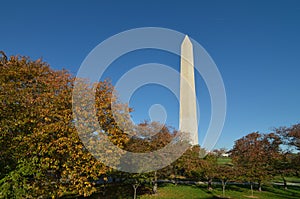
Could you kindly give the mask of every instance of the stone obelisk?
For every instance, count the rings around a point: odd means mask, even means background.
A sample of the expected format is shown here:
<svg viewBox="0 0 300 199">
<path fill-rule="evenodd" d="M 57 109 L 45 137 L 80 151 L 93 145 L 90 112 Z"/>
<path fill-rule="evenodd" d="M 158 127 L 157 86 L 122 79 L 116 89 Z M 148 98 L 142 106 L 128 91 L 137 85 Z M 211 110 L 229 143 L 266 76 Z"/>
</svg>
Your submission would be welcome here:
<svg viewBox="0 0 300 199">
<path fill-rule="evenodd" d="M 197 116 L 196 101 L 195 84 L 194 69 L 193 46 L 188 36 L 185 36 L 181 46 L 181 56 L 180 79 L 180 109 L 179 128 L 181 132 L 189 134 L 190 144 L 194 145 L 198 145 L 198 123 Z"/>
</svg>

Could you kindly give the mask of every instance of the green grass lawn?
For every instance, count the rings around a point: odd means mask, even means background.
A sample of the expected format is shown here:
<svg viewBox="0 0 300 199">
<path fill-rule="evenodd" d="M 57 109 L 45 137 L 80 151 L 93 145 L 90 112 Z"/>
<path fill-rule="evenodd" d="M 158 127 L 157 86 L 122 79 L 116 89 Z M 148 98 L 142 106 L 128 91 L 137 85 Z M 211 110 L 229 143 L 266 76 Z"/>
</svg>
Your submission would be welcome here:
<svg viewBox="0 0 300 199">
<path fill-rule="evenodd" d="M 290 176 L 292 177 L 285 177 L 286 181 L 290 183 L 300 183 L 300 178 L 295 176 Z M 283 183 L 282 177 L 281 176 L 277 176 L 272 180 L 275 182 L 279 182 Z"/>
<path fill-rule="evenodd" d="M 221 187 L 217 187 L 212 191 L 208 191 L 205 186 L 190 186 L 178 185 L 176 186 L 170 184 L 159 188 L 159 193 L 156 195 L 146 195 L 140 196 L 140 199 L 155 199 L 153 198 L 162 199 L 205 199 L 222 198 L 222 191 Z M 291 187 L 287 190 L 285 190 L 281 187 L 277 187 L 267 186 L 269 187 L 264 187 L 264 190 L 262 192 L 254 191 L 254 198 L 269 199 L 283 199 L 281 198 L 290 199 L 300 199 L 300 187 Z M 226 192 L 226 198 L 230 198 L 243 199 L 252 198 L 250 189 L 244 187 L 240 187 L 233 185 L 228 185 Z"/>
<path fill-rule="evenodd" d="M 232 161 L 230 157 L 221 157 L 217 159 L 218 164 L 221 165 L 232 164 Z"/>
<path fill-rule="evenodd" d="M 286 177 L 286 180 L 289 182 L 296 183 L 300 183 L 300 178 L 295 176 L 291 177 Z"/>
</svg>

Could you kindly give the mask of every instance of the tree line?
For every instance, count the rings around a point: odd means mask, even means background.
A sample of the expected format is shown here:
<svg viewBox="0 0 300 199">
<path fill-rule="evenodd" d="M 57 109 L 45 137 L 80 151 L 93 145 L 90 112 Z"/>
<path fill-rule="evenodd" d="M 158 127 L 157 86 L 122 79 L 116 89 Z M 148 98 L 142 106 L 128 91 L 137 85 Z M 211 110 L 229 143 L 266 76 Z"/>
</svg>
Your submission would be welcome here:
<svg viewBox="0 0 300 199">
<path fill-rule="evenodd" d="M 206 181 L 208 189 L 213 189 L 213 181 L 221 181 L 224 196 L 227 182 L 248 182 L 252 190 L 255 183 L 260 191 L 263 184 L 275 176 L 281 176 L 287 189 L 286 176 L 293 175 L 299 176 L 300 162 L 300 124 L 284 127 L 275 128 L 273 132 L 266 134 L 262 134 L 258 132 L 251 133 L 235 141 L 233 148 L 228 152 L 232 161 L 226 164 L 219 164 L 218 159 L 218 154 L 207 152 L 199 146 L 192 146 L 178 159 L 168 166 L 157 171 L 140 174 L 121 172 L 106 166 L 95 158 L 90 152 L 90 148 L 98 147 L 99 140 L 93 132 L 100 134 L 105 134 L 114 145 L 127 151 L 140 153 L 158 150 L 164 147 L 181 133 L 170 127 L 153 122 L 144 122 L 134 127 L 140 131 L 153 133 L 148 136 L 128 136 L 128 132 L 117 125 L 112 108 L 112 102 L 117 103 L 117 114 L 126 120 L 129 116 L 124 110 L 133 111 L 128 105 L 120 103 L 114 91 L 113 85 L 108 81 L 101 81 L 95 85 L 95 105 L 97 121 L 101 129 L 97 129 L 96 125 L 88 122 L 89 110 L 84 99 L 78 109 L 72 111 L 72 91 L 74 87 L 74 77 L 67 70 L 54 70 L 46 63 L 40 59 L 32 60 L 27 57 L 15 56 L 7 57 L 1 50 L 0 66 L 0 198 L 59 198 L 66 195 L 85 196 L 101 191 L 104 196 L 108 194 L 109 187 L 124 184 L 130 185 L 135 198 L 139 189 L 146 187 L 153 193 L 157 193 L 158 181 L 164 179 L 170 180 L 175 183 L 180 180 Z M 75 127 L 73 113 L 78 114 L 85 123 L 81 123 L 82 128 L 88 128 L 91 133 L 82 136 Z M 84 89 L 90 87 L 88 83 L 82 81 L 79 86 Z M 109 153 L 114 153 L 113 149 L 105 148 L 107 154 L 104 158 L 110 158 Z M 80 138 L 84 136 L 88 141 L 90 146 L 85 146 Z M 141 162 L 128 162 L 124 160 L 122 164 L 141 164 Z M 82 93 L 83 97 L 89 93 Z"/>
</svg>

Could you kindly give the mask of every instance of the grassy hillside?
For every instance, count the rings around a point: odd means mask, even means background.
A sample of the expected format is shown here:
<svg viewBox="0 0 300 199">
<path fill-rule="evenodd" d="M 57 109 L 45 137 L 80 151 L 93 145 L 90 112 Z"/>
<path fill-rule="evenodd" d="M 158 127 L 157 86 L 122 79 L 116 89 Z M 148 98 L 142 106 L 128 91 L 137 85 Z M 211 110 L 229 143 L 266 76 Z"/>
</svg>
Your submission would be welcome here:
<svg viewBox="0 0 300 199">
<path fill-rule="evenodd" d="M 230 164 L 231 166 L 232 162 L 232 161 L 230 157 L 221 157 L 217 159 L 218 164 L 223 165 Z"/>
</svg>

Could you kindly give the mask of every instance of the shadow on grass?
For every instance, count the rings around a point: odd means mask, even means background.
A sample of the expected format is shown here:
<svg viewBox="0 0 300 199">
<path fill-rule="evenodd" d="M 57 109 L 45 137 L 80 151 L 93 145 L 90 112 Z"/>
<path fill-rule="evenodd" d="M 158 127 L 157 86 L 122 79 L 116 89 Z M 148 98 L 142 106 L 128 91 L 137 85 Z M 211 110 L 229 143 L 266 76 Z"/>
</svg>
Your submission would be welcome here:
<svg viewBox="0 0 300 199">
<path fill-rule="evenodd" d="M 250 187 L 246 185 L 226 185 L 226 197 L 222 197 L 222 186 L 213 186 L 214 190 L 211 191 L 207 189 L 207 185 L 180 185 L 182 184 L 175 185 L 171 183 L 159 183 L 159 189 L 164 188 L 170 187 L 169 191 L 173 190 L 172 189 L 187 187 L 190 192 L 194 192 L 195 189 L 195 194 L 199 194 L 199 198 L 197 195 L 193 195 L 193 199 L 209 199 L 232 198 L 240 198 L 238 197 L 247 198 L 251 198 L 250 193 Z M 133 189 L 131 185 L 127 184 L 115 184 L 106 187 L 105 189 L 102 187 L 98 187 L 98 192 L 87 198 L 92 199 L 96 199 L 100 198 L 107 199 L 133 199 Z M 278 185 L 265 185 L 262 192 L 257 192 L 257 189 L 255 189 L 255 193 L 253 198 L 270 198 L 279 199 L 283 198 L 290 199 L 298 199 L 300 194 L 300 187 L 296 186 L 289 186 L 289 190 L 285 190 L 282 186 Z M 138 197 L 144 195 L 150 198 L 154 198 L 159 199 L 160 197 L 159 193 L 156 195 L 152 195 L 152 191 L 150 187 L 146 185 L 138 188 Z M 74 198 L 83 199 L 83 197 L 78 197 L 74 196 L 72 197 L 63 197 L 66 198 Z M 167 198 L 166 196 L 162 198 Z"/>
<path fill-rule="evenodd" d="M 177 186 L 183 188 L 183 187 L 187 187 L 187 188 L 195 190 L 196 192 L 199 191 L 200 191 L 209 195 L 211 196 L 201 196 L 201 193 L 199 193 L 200 196 L 198 197 L 193 195 L 193 199 L 218 199 L 222 198 L 222 197 L 215 195 L 213 195 L 213 193 L 207 189 L 207 185 L 189 185 L 179 184 L 175 185 L 171 183 L 163 183 L 165 184 L 160 184 L 159 188 L 167 187 L 171 187 L 176 188 Z M 159 199 L 159 193 L 156 198 Z"/>
<path fill-rule="evenodd" d="M 63 197 L 63 199 L 71 198 L 75 199 L 132 199 L 133 197 L 133 189 L 132 185 L 128 184 L 119 184 L 115 183 L 117 184 L 113 184 L 107 185 L 104 189 L 103 185 L 102 187 L 97 187 L 97 192 L 88 197 L 76 196 L 78 197 L 74 196 Z M 138 196 L 151 193 L 151 188 L 147 186 L 140 186 L 137 191 L 137 196 Z"/>
<path fill-rule="evenodd" d="M 284 187 L 280 185 L 270 185 L 272 186 L 268 186 L 264 187 L 265 190 L 276 195 L 276 196 L 280 196 L 282 198 L 292 199 L 296 198 L 300 198 L 300 187 L 298 186 L 288 186 L 288 189 L 284 189 Z"/>
</svg>

